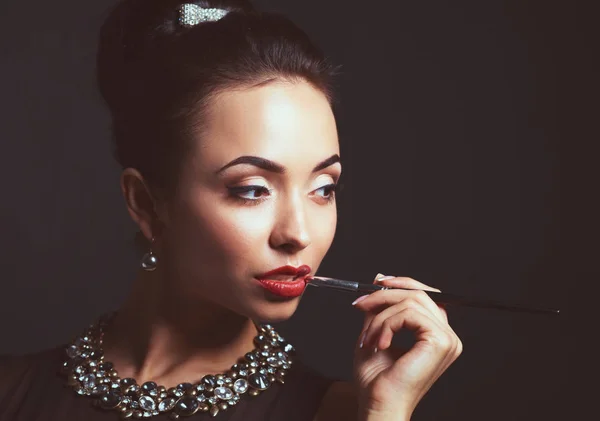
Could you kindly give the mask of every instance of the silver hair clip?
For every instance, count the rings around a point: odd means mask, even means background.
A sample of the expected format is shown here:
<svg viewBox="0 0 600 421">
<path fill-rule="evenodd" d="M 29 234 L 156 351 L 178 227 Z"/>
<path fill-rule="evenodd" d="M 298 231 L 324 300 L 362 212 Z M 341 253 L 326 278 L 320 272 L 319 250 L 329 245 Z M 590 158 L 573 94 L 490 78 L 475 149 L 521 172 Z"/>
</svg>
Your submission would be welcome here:
<svg viewBox="0 0 600 421">
<path fill-rule="evenodd" d="M 229 12 L 228 10 L 213 8 L 204 8 L 192 3 L 186 3 L 178 6 L 179 16 L 179 23 L 185 27 L 192 27 L 202 22 L 213 21 L 217 21 L 224 17 Z"/>
</svg>

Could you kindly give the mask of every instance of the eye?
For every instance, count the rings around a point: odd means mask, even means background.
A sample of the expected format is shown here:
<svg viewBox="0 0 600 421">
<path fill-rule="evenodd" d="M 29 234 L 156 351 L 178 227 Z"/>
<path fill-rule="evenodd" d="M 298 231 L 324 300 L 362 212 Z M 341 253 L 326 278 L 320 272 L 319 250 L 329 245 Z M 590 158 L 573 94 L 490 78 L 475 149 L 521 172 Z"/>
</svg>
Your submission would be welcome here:
<svg viewBox="0 0 600 421">
<path fill-rule="evenodd" d="M 235 200 L 248 205 L 257 205 L 267 199 L 268 196 L 274 191 L 264 186 L 256 185 L 246 186 L 232 187 L 228 188 L 231 197 Z M 314 192 L 317 192 L 323 190 L 324 194 L 320 197 L 325 199 L 327 203 L 334 202 L 338 185 L 339 184 L 333 183 L 321 187 Z M 241 196 L 250 193 L 249 197 Z"/>
<path fill-rule="evenodd" d="M 229 190 L 231 197 L 245 204 L 255 205 L 265 200 L 265 197 L 253 198 L 243 197 L 240 195 L 253 192 L 267 193 L 269 194 L 273 191 L 264 186 L 256 185 L 250 185 L 248 186 L 230 187 Z"/>
<path fill-rule="evenodd" d="M 335 198 L 336 194 L 336 190 L 339 184 L 333 183 L 324 186 L 314 191 L 324 190 L 325 194 L 322 197 L 328 202 L 332 202 Z"/>
</svg>

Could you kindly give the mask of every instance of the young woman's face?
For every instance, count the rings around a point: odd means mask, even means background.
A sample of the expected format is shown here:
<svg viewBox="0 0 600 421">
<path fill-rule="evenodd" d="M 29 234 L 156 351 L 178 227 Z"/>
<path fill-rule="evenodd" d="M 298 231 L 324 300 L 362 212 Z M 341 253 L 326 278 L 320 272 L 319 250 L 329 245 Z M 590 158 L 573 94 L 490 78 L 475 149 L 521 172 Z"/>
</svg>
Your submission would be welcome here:
<svg viewBox="0 0 600 421">
<path fill-rule="evenodd" d="M 211 104 L 206 131 L 197 141 L 183 172 L 176 200 L 169 205 L 168 222 L 163 244 L 173 276 L 171 286 L 189 298 L 207 299 L 233 311 L 256 320 L 277 322 L 292 317 L 300 298 L 281 298 L 264 289 L 257 279 L 261 274 L 285 265 L 311 267 L 311 275 L 315 273 L 333 241 L 337 220 L 334 186 L 341 175 L 341 164 L 334 158 L 340 155 L 335 119 L 327 99 L 321 92 L 305 82 L 295 84 L 280 82 L 250 89 L 226 91 Z M 225 166 L 242 156 L 254 156 L 282 167 L 285 172 L 278 172 L 247 163 Z M 328 160 L 324 168 L 312 171 L 320 164 Z"/>
</svg>

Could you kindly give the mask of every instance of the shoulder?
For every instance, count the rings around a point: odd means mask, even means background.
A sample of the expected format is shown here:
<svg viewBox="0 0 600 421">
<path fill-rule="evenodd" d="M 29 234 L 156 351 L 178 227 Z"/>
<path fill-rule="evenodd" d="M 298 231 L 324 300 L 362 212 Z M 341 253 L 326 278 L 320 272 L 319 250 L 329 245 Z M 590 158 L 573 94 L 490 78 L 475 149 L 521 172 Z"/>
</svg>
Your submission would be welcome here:
<svg viewBox="0 0 600 421">
<path fill-rule="evenodd" d="M 355 386 L 350 382 L 340 381 L 336 381 L 331 383 L 322 399 L 320 406 L 313 421 L 346 421 L 356 419 L 358 411 L 358 395 Z"/>
<path fill-rule="evenodd" d="M 60 373 L 67 356 L 63 345 L 52 348 L 23 355 L 0 355 L 0 420 L 28 420 L 39 419 L 36 414 L 40 414 L 40 408 L 44 408 L 44 417 L 55 419 L 72 419 L 64 416 L 58 417 L 51 412 L 64 403 L 62 399 L 67 389 L 62 387 L 64 380 Z"/>
<path fill-rule="evenodd" d="M 2 374 L 1 378 L 5 378 L 3 374 L 11 373 L 31 367 L 35 366 L 46 361 L 53 361 L 63 357 L 65 346 L 63 345 L 35 352 L 20 354 L 0 354 L 0 374 Z"/>
<path fill-rule="evenodd" d="M 22 355 L 10 354 L 0 355 L 0 396 L 2 396 L 2 391 L 23 377 L 35 364 L 36 359 L 33 354 Z"/>
<path fill-rule="evenodd" d="M 30 382 L 39 371 L 50 366 L 56 368 L 63 354 L 63 347 L 61 346 L 32 353 L 17 355 L 19 354 L 6 354 L 0 355 L 0 401 L 4 398 L 19 390 L 25 389 L 28 382 Z"/>
</svg>

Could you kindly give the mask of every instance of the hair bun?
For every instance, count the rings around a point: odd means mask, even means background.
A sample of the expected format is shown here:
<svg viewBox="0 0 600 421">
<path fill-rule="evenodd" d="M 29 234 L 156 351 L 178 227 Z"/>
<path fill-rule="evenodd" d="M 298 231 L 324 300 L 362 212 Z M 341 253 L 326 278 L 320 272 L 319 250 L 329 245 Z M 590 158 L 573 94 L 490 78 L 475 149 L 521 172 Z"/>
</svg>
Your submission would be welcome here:
<svg viewBox="0 0 600 421">
<path fill-rule="evenodd" d="M 111 109 L 117 111 L 118 104 L 123 105 L 133 84 L 141 77 L 142 62 L 156 50 L 174 41 L 174 37 L 195 29 L 183 27 L 179 22 L 179 6 L 186 3 L 193 3 L 205 8 L 225 9 L 231 12 L 252 13 L 256 11 L 248 0 L 206 0 L 185 2 L 180 0 L 120 0 L 110 11 L 100 30 L 99 45 L 97 56 L 97 80 L 101 94 Z"/>
<path fill-rule="evenodd" d="M 180 6 L 187 3 L 177 0 L 121 0 L 111 11 L 101 27 L 97 60 L 97 81 L 99 89 L 111 112 L 114 156 L 122 168 L 137 168 L 150 186 L 159 188 L 166 192 L 174 192 L 184 157 L 208 118 L 211 99 L 220 91 L 253 86 L 279 79 L 291 81 L 304 80 L 320 91 L 332 103 L 332 79 L 336 71 L 323 53 L 297 25 L 285 16 L 275 13 L 257 13 L 248 0 L 222 0 L 196 1 L 192 3 L 206 9 L 224 9 L 229 13 L 215 21 L 200 22 L 189 27 L 180 23 Z"/>
</svg>

